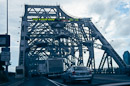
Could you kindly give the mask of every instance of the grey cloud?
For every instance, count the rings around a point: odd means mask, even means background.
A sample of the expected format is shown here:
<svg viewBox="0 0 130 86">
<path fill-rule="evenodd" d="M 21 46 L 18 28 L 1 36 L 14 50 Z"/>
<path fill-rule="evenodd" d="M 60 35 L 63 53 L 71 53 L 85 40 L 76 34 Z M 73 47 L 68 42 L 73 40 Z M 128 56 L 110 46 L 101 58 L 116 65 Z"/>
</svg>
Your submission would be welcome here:
<svg viewBox="0 0 130 86">
<path fill-rule="evenodd" d="M 120 20 L 116 23 L 118 30 L 117 28 L 118 35 L 123 36 L 129 36 L 130 34 L 130 17 L 128 17 L 124 18 L 126 17 L 119 19 Z"/>
<path fill-rule="evenodd" d="M 119 48 L 124 47 L 124 41 L 123 41 L 119 39 L 116 39 L 112 42 L 110 42 L 113 47 L 117 49 L 121 49 Z"/>
</svg>

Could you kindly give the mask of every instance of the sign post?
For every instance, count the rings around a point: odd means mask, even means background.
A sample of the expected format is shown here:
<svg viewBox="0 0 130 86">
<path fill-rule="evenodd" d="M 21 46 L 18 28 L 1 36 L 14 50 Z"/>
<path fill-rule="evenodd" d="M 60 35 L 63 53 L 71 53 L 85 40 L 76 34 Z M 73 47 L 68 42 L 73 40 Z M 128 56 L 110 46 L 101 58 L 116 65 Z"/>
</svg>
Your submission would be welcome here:
<svg viewBox="0 0 130 86">
<path fill-rule="evenodd" d="M 6 74 L 8 78 L 8 67 L 10 64 L 10 47 L 9 49 L 10 45 L 10 35 L 6 35 L 8 34 L 4 35 L 0 35 L 0 47 L 4 47 L 6 48 L 2 48 L 1 56 L 0 61 L 0 63 L 4 63 L 5 64 L 0 64 L 1 69 L 3 72 L 2 68 L 4 68 L 1 66 L 5 65 L 6 67 Z"/>
</svg>

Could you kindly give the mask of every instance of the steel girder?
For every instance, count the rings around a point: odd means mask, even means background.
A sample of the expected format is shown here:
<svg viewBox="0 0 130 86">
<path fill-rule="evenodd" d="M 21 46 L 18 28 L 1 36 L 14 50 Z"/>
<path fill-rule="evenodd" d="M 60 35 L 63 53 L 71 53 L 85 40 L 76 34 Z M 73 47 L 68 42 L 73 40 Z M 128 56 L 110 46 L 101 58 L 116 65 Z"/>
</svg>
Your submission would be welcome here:
<svg viewBox="0 0 130 86">
<path fill-rule="evenodd" d="M 109 56 L 115 60 L 115 61 L 119 66 L 119 67 L 123 68 L 127 67 L 127 66 L 120 57 L 97 29 L 92 22 L 90 18 L 86 18 L 76 19 L 64 13 L 60 7 L 61 6 L 48 6 L 30 5 L 25 5 L 25 13 L 23 17 L 22 18 L 21 32 L 20 51 L 19 65 L 23 65 L 28 73 L 28 74 L 32 74 L 37 72 L 36 68 L 38 64 L 42 61 L 46 60 L 48 58 L 64 58 L 66 59 L 65 63 L 67 67 L 71 66 L 72 65 L 82 65 L 83 63 L 83 53 L 84 49 L 87 49 L 89 53 L 89 58 L 87 64 L 87 66 L 93 68 L 91 69 L 95 69 L 95 68 L 94 47 L 100 49 L 104 50 Z M 99 69 L 102 69 L 104 65 L 99 65 Z M 96 43 L 96 40 L 99 40 L 101 42 L 100 44 Z M 54 19 L 54 21 L 49 21 L 49 19 Z M 78 53 L 78 56 L 75 54 Z M 111 59 L 110 61 L 107 61 L 110 63 Z M 102 64 L 102 60 L 100 64 Z"/>
</svg>

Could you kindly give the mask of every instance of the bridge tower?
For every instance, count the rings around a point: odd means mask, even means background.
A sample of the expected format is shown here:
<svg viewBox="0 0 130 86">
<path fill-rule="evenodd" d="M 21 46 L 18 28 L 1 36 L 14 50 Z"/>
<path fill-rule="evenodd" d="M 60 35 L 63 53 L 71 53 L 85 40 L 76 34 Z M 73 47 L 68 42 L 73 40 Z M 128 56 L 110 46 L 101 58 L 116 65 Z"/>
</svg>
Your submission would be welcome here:
<svg viewBox="0 0 130 86">
<path fill-rule="evenodd" d="M 86 66 L 95 69 L 95 61 L 96 63 L 95 56 L 95 48 L 99 49 L 104 51 L 101 61 L 99 65 L 99 71 L 102 71 L 104 67 L 104 63 L 107 62 L 109 71 L 110 70 L 111 72 L 113 68 L 112 62 L 112 58 L 120 68 L 126 68 L 127 66 L 124 62 L 109 43 L 108 42 L 99 31 L 92 22 L 90 18 L 75 18 L 68 15 L 64 12 L 62 10 L 59 6 L 51 6 L 31 5 L 25 5 L 25 12 L 23 18 L 22 16 L 21 33 L 20 47 L 19 66 L 21 65 L 24 66 L 26 74 L 33 74 L 37 72 L 36 67 L 41 63 L 48 58 L 64 58 L 66 59 L 65 63 L 66 67 L 69 67 L 73 65 L 84 65 L 84 58 L 88 58 L 88 60 Z M 88 52 L 89 56 L 88 57 L 84 57 L 84 52 Z M 101 42 L 99 43 L 99 45 L 97 41 Z"/>
</svg>

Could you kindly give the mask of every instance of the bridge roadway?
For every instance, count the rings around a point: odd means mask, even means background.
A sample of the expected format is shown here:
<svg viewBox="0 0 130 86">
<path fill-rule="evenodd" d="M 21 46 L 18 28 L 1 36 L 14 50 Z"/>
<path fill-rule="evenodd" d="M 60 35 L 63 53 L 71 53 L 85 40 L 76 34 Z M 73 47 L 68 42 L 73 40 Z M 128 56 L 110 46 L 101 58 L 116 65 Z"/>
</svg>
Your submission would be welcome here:
<svg viewBox="0 0 130 86">
<path fill-rule="evenodd" d="M 130 76 L 124 75 L 110 75 L 102 74 L 100 75 L 95 75 L 91 84 L 90 84 L 86 81 L 75 82 L 71 83 L 63 83 L 62 79 L 58 78 L 60 77 L 54 78 L 50 78 L 50 79 L 42 77 L 28 78 L 21 80 L 18 81 L 13 83 L 0 85 L 1 86 L 94 86 L 107 84 L 116 83 L 120 83 L 124 82 L 122 83 L 126 82 L 124 83 L 130 82 Z"/>
<path fill-rule="evenodd" d="M 69 83 L 62 83 L 64 82 L 60 79 L 53 78 L 53 80 L 58 82 L 61 83 L 66 84 L 68 86 L 94 86 L 107 84 L 116 83 L 125 83 L 130 82 L 130 78 L 130 76 L 124 75 L 112 75 L 104 74 L 100 74 L 98 75 L 94 75 L 94 77 L 92 83 L 90 84 L 86 81 L 75 82 Z M 130 86 L 130 83 L 129 84 L 128 86 Z"/>
</svg>

